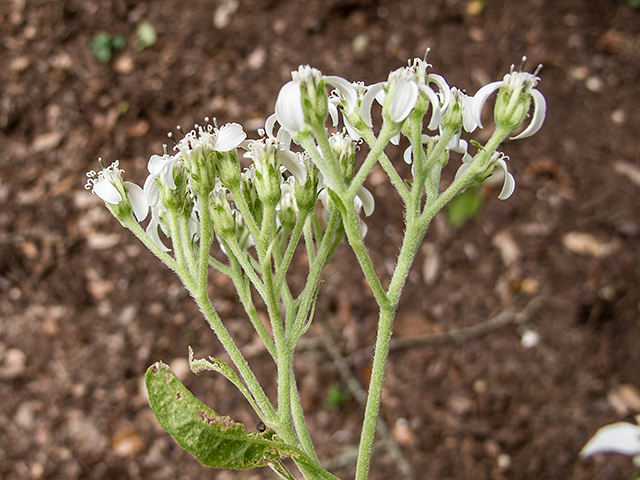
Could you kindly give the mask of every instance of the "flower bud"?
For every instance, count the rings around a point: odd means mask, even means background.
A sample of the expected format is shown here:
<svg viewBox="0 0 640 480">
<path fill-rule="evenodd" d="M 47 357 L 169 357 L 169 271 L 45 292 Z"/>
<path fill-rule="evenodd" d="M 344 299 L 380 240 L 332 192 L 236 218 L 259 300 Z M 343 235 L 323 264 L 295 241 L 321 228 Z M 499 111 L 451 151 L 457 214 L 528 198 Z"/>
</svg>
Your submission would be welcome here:
<svg viewBox="0 0 640 480">
<path fill-rule="evenodd" d="M 252 157 L 254 161 L 256 181 L 255 185 L 258 197 L 263 203 L 274 208 L 279 201 L 281 196 L 281 191 L 282 175 L 280 171 L 280 163 L 278 158 L 279 150 L 278 140 L 268 138 L 259 140 L 253 142 L 250 147 Z"/>
<path fill-rule="evenodd" d="M 228 152 L 218 152 L 218 175 L 222 184 L 230 190 L 235 190 L 240 185 L 241 175 L 241 169 L 238 157 L 237 150 L 233 150 Z"/>
<path fill-rule="evenodd" d="M 301 103 L 306 123 L 314 125 L 320 124 L 324 125 L 325 120 L 328 115 L 328 97 L 325 88 L 325 83 L 321 72 L 318 70 L 308 66 L 300 66 L 297 72 L 292 73 L 293 81 L 299 84 L 301 93 Z"/>
<path fill-rule="evenodd" d="M 211 201 L 210 205 L 211 209 L 211 217 L 214 229 L 217 235 L 223 238 L 227 238 L 235 234 L 236 226 L 236 220 L 234 211 L 232 209 L 227 196 L 228 192 L 226 188 L 222 187 L 216 187 L 210 197 Z"/>
<path fill-rule="evenodd" d="M 98 160 L 103 168 L 100 172 L 91 171 L 86 174 L 88 178 L 85 188 L 98 196 L 104 200 L 107 207 L 118 220 L 123 221 L 134 215 L 139 222 L 145 219 L 149 209 L 149 205 L 142 189 L 137 185 L 131 182 L 126 182 L 121 178 L 124 171 L 119 168 L 119 160 L 114 161 L 108 168 L 103 166 L 101 159 Z"/>
</svg>

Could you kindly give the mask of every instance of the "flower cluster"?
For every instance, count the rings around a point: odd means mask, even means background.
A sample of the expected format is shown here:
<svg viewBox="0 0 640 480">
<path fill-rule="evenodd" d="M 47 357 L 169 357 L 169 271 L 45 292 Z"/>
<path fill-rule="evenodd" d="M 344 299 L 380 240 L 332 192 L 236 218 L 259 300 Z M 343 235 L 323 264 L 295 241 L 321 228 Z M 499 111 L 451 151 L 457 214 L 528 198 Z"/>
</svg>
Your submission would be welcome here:
<svg viewBox="0 0 640 480">
<path fill-rule="evenodd" d="M 414 178 L 426 178 L 435 165 L 443 167 L 452 151 L 463 156 L 455 179 L 466 178 L 464 188 L 487 178 L 496 167 L 504 172 L 504 182 L 498 198 L 506 200 L 515 190 L 515 180 L 507 169 L 507 157 L 495 150 L 501 141 L 524 123 L 533 104 L 533 115 L 530 124 L 511 139 L 525 138 L 537 132 L 544 121 L 546 106 L 544 97 L 536 88 L 539 79 L 536 75 L 513 69 L 500 81 L 490 83 L 471 96 L 448 84 L 442 76 L 427 71 L 431 67 L 424 58 L 391 72 L 386 81 L 367 86 L 335 76 L 326 76 L 310 66 L 301 66 L 279 92 L 274 114 L 269 117 L 258 139 L 249 141 L 241 125 L 233 122 L 219 127 L 205 119 L 205 126 L 197 126 L 176 142 L 175 154 L 151 155 L 148 164 L 149 175 L 142 188 L 123 179 L 117 162 L 99 172 L 90 172 L 87 187 L 106 202 L 112 212 L 121 220 L 133 215 L 139 223 L 152 211 L 146 233 L 162 250 L 169 251 L 160 239 L 159 230 L 170 236 L 168 211 L 187 217 L 191 238 L 197 238 L 204 209 L 213 213 L 212 221 L 221 223 L 218 234 L 231 234 L 235 225 L 241 227 L 247 221 L 258 226 L 264 206 L 275 210 L 278 224 L 291 224 L 300 212 L 299 201 L 303 200 L 306 215 L 320 199 L 327 217 L 332 205 L 328 190 L 345 193 L 357 173 L 355 153 L 363 139 L 375 139 L 372 111 L 374 102 L 380 103 L 384 129 L 390 142 L 397 145 L 404 134 L 412 144 L 404 151 L 404 160 L 411 164 Z M 494 114 L 495 125 L 501 136 L 492 146 L 480 147 L 474 157 L 468 151 L 469 144 L 461 136 L 483 127 L 482 111 L 490 95 L 498 91 Z M 369 216 L 373 210 L 373 197 L 360 181 L 346 201 L 357 211 Z M 242 170 L 237 149 L 242 149 L 250 164 Z M 415 125 L 422 127 L 424 117 L 431 133 L 415 132 Z M 344 130 L 329 134 L 328 128 L 338 129 L 341 118 Z M 248 204 L 249 210 L 243 212 L 238 209 L 239 202 Z M 436 146 L 443 138 L 444 146 L 439 151 Z M 429 154 L 441 157 L 426 161 Z M 302 150 L 291 147 L 294 141 Z M 361 232 L 367 228 L 361 220 Z M 327 85 L 334 89 L 327 95 Z M 318 140 L 324 134 L 326 142 Z"/>
</svg>

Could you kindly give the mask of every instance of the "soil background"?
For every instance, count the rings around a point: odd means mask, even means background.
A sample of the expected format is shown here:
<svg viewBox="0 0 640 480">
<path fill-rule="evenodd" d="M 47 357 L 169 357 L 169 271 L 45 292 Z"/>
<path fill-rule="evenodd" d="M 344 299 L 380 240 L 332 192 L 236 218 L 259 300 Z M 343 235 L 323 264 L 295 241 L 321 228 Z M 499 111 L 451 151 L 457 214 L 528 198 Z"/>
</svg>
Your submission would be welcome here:
<svg viewBox="0 0 640 480">
<path fill-rule="evenodd" d="M 640 137 L 640 12 L 618 0 L 486 0 L 486 4 L 457 0 L 308 0 L 241 0 L 225 16 L 222 2 L 202 0 L 2 0 L 0 12 L 0 479 L 228 479 L 271 478 L 269 469 L 240 472 L 214 471 L 201 465 L 160 429 L 148 406 L 142 380 L 147 366 L 159 360 L 172 364 L 195 394 L 217 411 L 242 422 L 252 431 L 258 419 L 222 377 L 187 372 L 185 357 L 190 344 L 198 357 L 225 355 L 178 280 L 112 218 L 100 200 L 83 189 L 85 171 L 98 168 L 96 159 L 119 160 L 128 180 L 143 184 L 149 155 L 161 152 L 167 133 L 180 124 L 187 129 L 207 116 L 243 123 L 252 138 L 273 109 L 278 90 L 299 64 L 310 64 L 325 73 L 374 84 L 430 47 L 433 71 L 472 94 L 484 83 L 499 79 L 526 54 L 528 71 L 544 63 L 539 88 L 549 101 L 545 126 L 533 138 L 503 144 L 518 188 L 508 201 L 497 200 L 498 188 L 485 188 L 483 213 L 456 229 L 437 216 L 411 275 L 399 310 L 394 339 L 476 325 L 508 308 L 521 308 L 529 299 L 543 294 L 547 301 L 526 326 L 540 335 L 538 346 L 523 348 L 523 328 L 509 325 L 485 337 L 439 347 L 415 347 L 391 354 L 381 414 L 396 445 L 417 479 L 628 479 L 634 474 L 630 459 L 612 455 L 581 461 L 577 453 L 599 426 L 640 414 L 640 291 Z M 296 363 L 302 397 L 321 458 L 331 459 L 357 445 L 362 408 L 351 396 L 344 402 L 326 402 L 332 387 L 348 391 L 322 341 L 327 337 L 350 362 L 353 378 L 366 387 L 369 357 L 357 354 L 375 341 L 376 306 L 349 250 L 343 245 L 325 275 L 315 326 L 303 340 Z M 381 277 L 388 278 L 402 233 L 402 218 L 391 189 L 374 174 L 368 185 L 378 200 L 366 239 Z M 276 389 L 272 366 L 256 341 L 225 277 L 212 275 L 212 293 L 217 307 L 271 394 Z M 102 31 L 126 37 L 128 45 L 105 64 L 93 59 L 90 41 Z M 371 479 L 412 478 L 384 447 L 374 459 Z M 134 48 L 136 26 L 146 19 L 158 32 L 158 42 L 142 51 Z M 334 470 L 345 479 L 353 476 L 353 463 Z M 303 264 L 291 280 L 294 284 L 306 272 Z M 402 149 L 388 151 L 400 165 Z M 444 175 L 451 180 L 456 165 Z"/>
</svg>

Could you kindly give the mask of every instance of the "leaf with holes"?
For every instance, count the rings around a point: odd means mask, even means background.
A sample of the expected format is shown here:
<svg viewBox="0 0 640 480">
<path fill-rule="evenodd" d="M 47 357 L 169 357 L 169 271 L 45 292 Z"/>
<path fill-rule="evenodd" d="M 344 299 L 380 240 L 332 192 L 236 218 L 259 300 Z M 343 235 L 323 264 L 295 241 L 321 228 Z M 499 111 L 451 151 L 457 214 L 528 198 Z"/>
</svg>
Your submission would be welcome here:
<svg viewBox="0 0 640 480">
<path fill-rule="evenodd" d="M 151 407 L 161 426 L 174 437 L 180 446 L 193 455 L 203 464 L 211 467 L 233 469 L 246 469 L 268 465 L 272 467 L 283 468 L 280 458 L 300 454 L 297 448 L 270 438 L 261 433 L 246 433 L 243 424 L 232 421 L 229 417 L 219 415 L 193 396 L 165 363 L 157 362 L 148 369 L 145 376 L 145 381 Z"/>
</svg>

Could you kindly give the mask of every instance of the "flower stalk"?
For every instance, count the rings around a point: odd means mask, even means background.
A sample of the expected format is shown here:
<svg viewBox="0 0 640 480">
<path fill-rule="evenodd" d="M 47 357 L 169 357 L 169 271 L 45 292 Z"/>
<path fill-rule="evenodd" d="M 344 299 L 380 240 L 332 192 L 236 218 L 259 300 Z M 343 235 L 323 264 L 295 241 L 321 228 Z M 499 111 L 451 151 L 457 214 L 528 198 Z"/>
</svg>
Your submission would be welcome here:
<svg viewBox="0 0 640 480">
<path fill-rule="evenodd" d="M 545 98 L 537 89 L 538 75 L 511 70 L 502 80 L 488 84 L 471 97 L 448 85 L 442 76 L 431 73 L 425 57 L 390 73 L 386 81 L 366 86 L 302 65 L 279 92 L 274 115 L 268 118 L 257 139 L 251 140 L 237 122 L 219 127 L 215 121 L 194 128 L 176 143 L 176 153 L 150 156 L 144 189 L 124 179 L 118 162 L 88 174 L 87 188 L 103 200 L 114 216 L 179 277 L 228 354 L 234 368 L 221 361 L 189 360 L 196 373 L 206 368 L 223 374 L 240 389 L 265 425 L 259 434 L 246 433 L 239 443 L 273 442 L 260 459 L 283 478 L 293 478 L 279 458 L 290 455 L 306 478 L 337 479 L 321 467 L 303 411 L 294 371 L 294 351 L 312 322 L 323 272 L 344 237 L 352 250 L 379 309 L 377 336 L 356 467 L 356 480 L 368 478 L 394 319 L 408 275 L 431 221 L 456 195 L 486 179 L 497 167 L 505 173 L 500 199 L 507 199 L 515 190 L 515 179 L 507 170 L 507 158 L 497 150 L 503 141 L 523 126 L 533 106 L 532 120 L 514 139 L 529 137 L 540 129 L 546 112 Z M 378 163 L 401 198 L 405 225 L 402 242 L 388 284 L 380 279 L 366 242 L 367 219 L 374 211 L 375 199 L 366 182 Z M 276 399 L 269 398 L 212 302 L 208 275 L 211 267 L 230 278 L 252 328 L 277 367 Z M 493 114 L 495 129 L 483 146 L 461 137 L 482 126 L 482 109 L 494 91 L 498 93 Z M 403 178 L 391 159 L 400 156 L 391 152 L 403 139 L 410 144 L 402 156 L 411 166 L 410 178 Z M 288 273 L 305 259 L 308 268 L 305 284 L 297 290 L 288 284 Z M 455 179 L 443 189 L 442 172 L 454 153 L 463 155 Z M 382 126 L 374 128 L 372 110 L 376 101 L 381 106 Z M 469 154 L 469 144 L 476 146 L 475 155 Z M 151 211 L 146 228 L 141 225 Z M 260 315 L 265 308 L 268 322 Z"/>
</svg>

